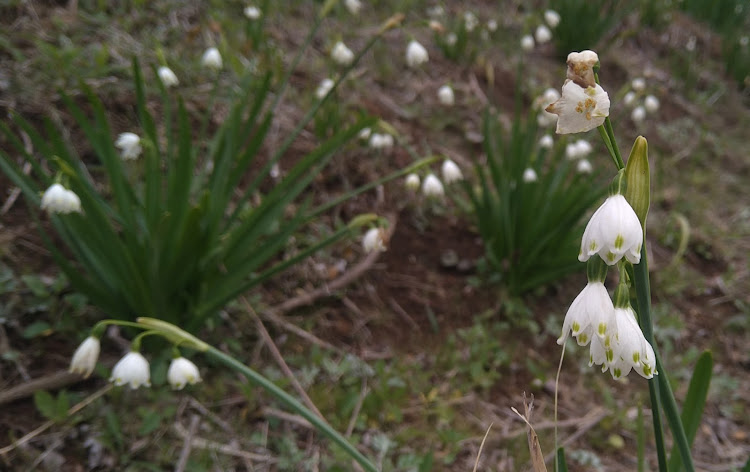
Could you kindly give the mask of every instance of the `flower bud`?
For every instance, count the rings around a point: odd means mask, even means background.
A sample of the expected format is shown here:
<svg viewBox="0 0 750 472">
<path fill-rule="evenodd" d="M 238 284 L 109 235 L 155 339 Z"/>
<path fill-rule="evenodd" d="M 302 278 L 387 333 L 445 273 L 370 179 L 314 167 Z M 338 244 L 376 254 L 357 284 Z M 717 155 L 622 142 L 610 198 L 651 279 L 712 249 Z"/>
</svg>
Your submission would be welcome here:
<svg viewBox="0 0 750 472">
<path fill-rule="evenodd" d="M 627 182 L 627 186 L 624 195 L 637 215 L 640 222 L 645 232 L 645 224 L 650 202 L 650 176 L 648 158 L 648 149 L 647 140 L 640 135 L 635 141 L 625 167 L 625 178 Z"/>
</svg>

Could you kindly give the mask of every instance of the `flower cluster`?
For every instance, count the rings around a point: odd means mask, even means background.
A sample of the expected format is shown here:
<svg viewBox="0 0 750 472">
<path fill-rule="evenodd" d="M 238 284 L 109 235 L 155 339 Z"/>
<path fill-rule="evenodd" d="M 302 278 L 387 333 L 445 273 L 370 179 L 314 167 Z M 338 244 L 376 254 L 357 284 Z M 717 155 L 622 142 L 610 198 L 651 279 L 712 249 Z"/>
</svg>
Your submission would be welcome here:
<svg viewBox="0 0 750 472">
<path fill-rule="evenodd" d="M 648 114 L 654 114 L 660 109 L 660 103 L 657 97 L 651 94 L 646 94 L 646 80 L 640 76 L 631 80 L 630 85 L 630 90 L 624 95 L 622 100 L 625 105 L 631 108 L 631 120 L 636 123 L 643 122 Z"/>
<path fill-rule="evenodd" d="M 521 37 L 520 44 L 523 51 L 529 51 L 533 50 L 536 44 L 544 44 L 548 42 L 552 39 L 552 30 L 557 27 L 561 20 L 560 14 L 553 10 L 546 10 L 544 13 L 544 20 L 546 24 L 540 24 L 535 30 L 533 35 L 527 34 Z"/>
<path fill-rule="evenodd" d="M 425 197 L 432 198 L 442 198 L 445 194 L 445 188 L 444 184 L 449 185 L 463 180 L 464 176 L 459 166 L 452 159 L 445 159 L 441 166 L 441 171 L 442 181 L 434 173 L 430 172 L 425 176 L 424 180 L 421 180 L 419 175 L 415 173 L 408 174 L 405 180 L 405 184 L 406 188 L 412 191 L 417 191 L 421 187 L 422 193 Z"/>
<path fill-rule="evenodd" d="M 81 213 L 81 205 L 80 198 L 72 191 L 65 188 L 60 183 L 55 183 L 48 188 L 43 194 L 41 202 L 41 209 L 46 210 L 50 213 L 57 213 L 66 214 L 76 212 Z"/>
</svg>

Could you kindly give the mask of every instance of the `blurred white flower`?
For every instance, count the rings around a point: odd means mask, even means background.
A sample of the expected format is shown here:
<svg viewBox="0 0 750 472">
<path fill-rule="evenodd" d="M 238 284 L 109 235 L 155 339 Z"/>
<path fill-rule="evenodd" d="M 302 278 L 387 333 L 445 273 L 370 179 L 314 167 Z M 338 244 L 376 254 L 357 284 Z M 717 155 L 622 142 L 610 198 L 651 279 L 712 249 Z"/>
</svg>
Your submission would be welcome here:
<svg viewBox="0 0 750 472">
<path fill-rule="evenodd" d="M 634 104 L 635 102 L 636 97 L 636 93 L 634 91 L 630 91 L 625 94 L 623 98 L 623 102 L 626 106 L 630 106 Z"/>
<path fill-rule="evenodd" d="M 369 147 L 377 149 L 389 148 L 394 145 L 394 141 L 393 136 L 388 134 L 372 133 L 369 140 Z"/>
<path fill-rule="evenodd" d="M 338 41 L 333 47 L 331 51 L 331 57 L 337 64 L 346 66 L 351 64 L 354 58 L 354 54 L 342 41 Z"/>
<path fill-rule="evenodd" d="M 534 39 L 532 36 L 527 34 L 521 37 L 520 44 L 522 50 L 528 52 L 534 49 L 535 44 Z"/>
<path fill-rule="evenodd" d="M 696 48 L 697 40 L 696 36 L 692 35 L 688 38 L 688 40 L 685 46 L 685 47 L 688 52 L 694 52 Z"/>
<path fill-rule="evenodd" d="M 455 33 L 451 32 L 452 33 L 447 34 L 445 40 L 446 44 L 450 46 L 454 46 L 456 44 L 457 40 L 457 36 Z"/>
<path fill-rule="evenodd" d="M 597 53 L 590 50 L 585 50 L 580 52 L 570 52 L 567 58 L 567 78 L 584 88 L 589 87 L 595 87 L 596 83 L 594 73 L 594 68 L 599 61 Z"/>
<path fill-rule="evenodd" d="M 463 180 L 462 172 L 456 163 L 449 159 L 443 161 L 441 169 L 442 174 L 444 182 L 447 184 L 454 183 L 452 182 Z"/>
<path fill-rule="evenodd" d="M 538 177 L 536 171 L 532 168 L 526 168 L 524 171 L 522 178 L 525 183 L 532 183 L 537 181 Z"/>
<path fill-rule="evenodd" d="M 577 151 L 577 158 L 583 158 L 588 156 L 593 150 L 592 145 L 587 141 L 583 139 L 580 139 L 575 142 L 575 144 Z"/>
<path fill-rule="evenodd" d="M 179 81 L 177 77 L 173 71 L 169 67 L 165 66 L 159 67 L 157 72 L 160 79 L 164 86 L 167 88 L 178 85 Z"/>
<path fill-rule="evenodd" d="M 546 10 L 544 13 L 544 18 L 547 24 L 552 28 L 556 28 L 560 22 L 561 19 L 560 14 L 553 10 Z"/>
<path fill-rule="evenodd" d="M 372 131 L 371 133 L 371 128 L 367 127 L 368 128 L 363 128 L 358 134 L 358 138 L 363 140 L 367 140 L 370 138 Z"/>
<path fill-rule="evenodd" d="M 536 28 L 534 36 L 536 41 L 538 44 L 543 44 L 550 41 L 552 39 L 552 35 L 551 31 L 546 25 L 541 25 Z"/>
<path fill-rule="evenodd" d="M 570 334 L 576 338 L 577 343 L 581 346 L 587 345 L 596 335 L 599 339 L 604 340 L 610 335 L 616 326 L 615 321 L 615 311 L 612 300 L 602 281 L 589 281 L 585 287 L 574 300 L 565 315 L 561 336 L 557 340 L 558 345 L 562 345 Z"/>
<path fill-rule="evenodd" d="M 450 85 L 444 85 L 439 88 L 438 93 L 438 97 L 441 104 L 448 106 L 454 105 L 455 101 L 454 91 Z"/>
<path fill-rule="evenodd" d="M 202 381 L 197 366 L 189 360 L 183 357 L 176 357 L 171 362 L 167 374 L 168 381 L 173 389 L 180 390 L 186 385 L 188 384 L 192 385 Z"/>
<path fill-rule="evenodd" d="M 353 15 L 357 15 L 360 11 L 362 7 L 362 2 L 359 0 L 345 0 L 344 4 L 345 4 L 346 9 Z"/>
<path fill-rule="evenodd" d="M 71 362 L 68 372 L 81 374 L 86 378 L 90 376 L 96 365 L 100 352 L 100 340 L 93 336 L 89 336 L 81 343 L 74 353 Z"/>
<path fill-rule="evenodd" d="M 362 243 L 363 248 L 366 253 L 370 253 L 376 251 L 381 252 L 387 249 L 385 241 L 385 234 L 382 228 L 370 228 L 365 234 L 363 238 Z"/>
<path fill-rule="evenodd" d="M 561 134 L 575 133 L 588 131 L 602 125 L 609 114 L 610 101 L 607 92 L 598 84 L 594 87 L 590 86 L 585 88 L 568 79 L 563 86 L 561 98 L 546 108 L 547 112 L 558 114 L 556 133 Z"/>
<path fill-rule="evenodd" d="M 142 385 L 150 387 L 150 369 L 148 361 L 138 352 L 132 351 L 127 354 L 119 361 L 114 365 L 109 381 L 118 386 L 129 384 L 132 389 L 136 389 Z"/>
<path fill-rule="evenodd" d="M 415 173 L 410 173 L 405 180 L 405 184 L 406 188 L 412 191 L 416 191 L 420 187 L 421 181 L 419 175 Z"/>
<path fill-rule="evenodd" d="M 643 240 L 643 231 L 637 216 L 625 197 L 618 193 L 607 198 L 603 204 L 598 208 L 589 221 L 585 229 L 578 258 L 582 262 L 588 260 L 590 256 L 597 254 L 609 265 L 615 264 L 624 256 L 630 263 L 637 264 L 640 260 L 640 253 Z"/>
<path fill-rule="evenodd" d="M 201 62 L 203 66 L 208 68 L 217 70 L 221 69 L 223 64 L 221 55 L 218 49 L 214 47 L 210 47 L 203 54 Z"/>
<path fill-rule="evenodd" d="M 579 158 L 579 149 L 575 142 L 571 143 L 566 144 L 565 154 L 567 159 L 570 160 L 575 160 Z"/>
<path fill-rule="evenodd" d="M 577 164 L 576 168 L 578 173 L 587 174 L 591 173 L 593 170 L 592 164 L 586 159 L 580 159 L 577 163 Z"/>
<path fill-rule="evenodd" d="M 548 134 L 545 134 L 539 141 L 539 146 L 544 149 L 550 149 L 552 148 L 554 144 L 554 140 L 552 136 Z"/>
<path fill-rule="evenodd" d="M 420 43 L 415 40 L 411 40 L 408 44 L 406 54 L 406 61 L 408 66 L 413 68 L 421 65 L 425 63 L 429 60 L 429 56 L 427 50 Z"/>
<path fill-rule="evenodd" d="M 252 5 L 244 8 L 244 14 L 248 19 L 255 20 L 259 19 L 262 15 L 262 14 L 261 10 L 256 6 L 252 6 Z"/>
<path fill-rule="evenodd" d="M 464 22 L 465 28 L 467 32 L 471 32 L 478 26 L 479 22 L 478 18 L 474 13 L 470 11 L 466 11 L 464 14 Z"/>
<path fill-rule="evenodd" d="M 444 189 L 443 185 L 440 181 L 434 174 L 430 173 L 425 178 L 422 185 L 422 191 L 425 196 L 430 197 L 442 197 L 444 194 Z"/>
<path fill-rule="evenodd" d="M 634 310 L 629 305 L 625 308 L 619 307 L 614 308 L 616 326 L 611 337 L 611 354 L 612 360 L 604 364 L 610 371 L 612 377 L 616 379 L 629 374 L 632 368 L 647 380 L 656 375 L 656 364 L 655 355 L 652 347 L 645 338 L 637 322 Z"/>
<path fill-rule="evenodd" d="M 646 83 L 644 78 L 636 78 L 632 79 L 631 84 L 632 89 L 636 91 L 641 91 L 645 89 Z"/>
<path fill-rule="evenodd" d="M 653 113 L 659 110 L 660 105 L 659 101 L 656 97 L 652 95 L 647 95 L 644 100 L 644 107 L 648 113 Z"/>
<path fill-rule="evenodd" d="M 444 15 L 445 11 L 442 5 L 436 5 L 427 9 L 427 15 L 430 17 L 440 17 Z"/>
<path fill-rule="evenodd" d="M 498 24 L 496 20 L 495 19 L 491 19 L 487 21 L 487 30 L 491 32 L 495 32 L 497 30 L 498 26 Z"/>
<path fill-rule="evenodd" d="M 66 214 L 74 212 L 81 212 L 81 203 L 79 197 L 72 191 L 64 188 L 61 184 L 55 183 L 48 188 L 43 194 L 41 202 L 41 209 L 53 213 L 57 213 Z"/>
<path fill-rule="evenodd" d="M 634 108 L 632 112 L 631 113 L 631 117 L 632 121 L 637 122 L 643 122 L 646 116 L 646 110 L 643 106 L 639 106 L 635 108 Z"/>
<path fill-rule="evenodd" d="M 555 88 L 547 88 L 542 95 L 535 100 L 535 105 L 540 111 L 536 118 L 540 127 L 548 127 L 557 124 L 558 116 L 547 111 L 547 108 L 561 98 L 560 94 Z"/>
<path fill-rule="evenodd" d="M 320 83 L 316 89 L 315 94 L 318 99 L 323 99 L 330 91 L 333 87 L 335 83 L 332 79 L 328 78 L 324 78 Z"/>
<path fill-rule="evenodd" d="M 140 143 L 140 138 L 137 134 L 130 132 L 125 132 L 120 134 L 115 142 L 115 146 L 120 150 L 122 159 L 127 160 L 134 160 L 139 156 L 142 150 Z"/>
</svg>

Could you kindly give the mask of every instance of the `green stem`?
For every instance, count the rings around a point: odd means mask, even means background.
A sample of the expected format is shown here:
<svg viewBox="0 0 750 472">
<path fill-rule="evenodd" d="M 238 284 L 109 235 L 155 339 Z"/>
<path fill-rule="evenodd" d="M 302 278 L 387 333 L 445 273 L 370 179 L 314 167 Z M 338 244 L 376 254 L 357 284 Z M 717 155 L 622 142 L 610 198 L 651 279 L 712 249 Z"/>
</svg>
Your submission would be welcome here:
<svg viewBox="0 0 750 472">
<path fill-rule="evenodd" d="M 614 157 L 618 170 L 624 168 L 624 162 L 615 138 L 614 131 L 609 117 L 606 117 L 604 124 L 608 137 L 609 136 L 614 153 Z"/>
<path fill-rule="evenodd" d="M 205 353 L 229 367 L 243 374 L 254 384 L 263 388 L 279 401 L 313 424 L 317 429 L 339 446 L 368 472 L 378 472 L 378 468 L 340 434 L 321 418 L 305 407 L 297 400 L 264 377 L 232 357 L 211 346 Z"/>
<path fill-rule="evenodd" d="M 620 169 L 613 146 L 604 125 L 599 125 L 597 129 L 600 135 L 616 166 Z"/>
<path fill-rule="evenodd" d="M 669 385 L 666 371 L 660 362 L 653 332 L 653 324 L 650 311 L 650 286 L 646 246 L 645 241 L 641 249 L 641 258 L 640 263 L 634 265 L 634 282 L 636 290 L 639 322 L 645 338 L 651 345 L 656 356 L 656 370 L 658 374 L 649 380 L 649 388 L 658 458 L 659 470 L 663 472 L 668 472 L 661 420 L 660 405 L 663 404 L 666 416 L 687 471 L 693 472 L 694 468 L 688 443 L 672 391 Z"/>
</svg>

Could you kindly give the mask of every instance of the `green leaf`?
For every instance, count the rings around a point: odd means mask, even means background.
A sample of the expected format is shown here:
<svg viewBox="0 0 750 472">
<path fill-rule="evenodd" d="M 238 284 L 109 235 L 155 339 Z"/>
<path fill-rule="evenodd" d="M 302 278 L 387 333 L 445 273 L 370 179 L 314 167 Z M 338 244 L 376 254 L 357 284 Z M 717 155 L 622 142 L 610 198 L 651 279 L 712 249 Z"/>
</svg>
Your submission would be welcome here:
<svg viewBox="0 0 750 472">
<path fill-rule="evenodd" d="M 161 424 L 162 420 L 162 416 L 157 412 L 152 412 L 145 416 L 138 431 L 138 434 L 143 435 L 147 435 L 159 428 Z"/>
<path fill-rule="evenodd" d="M 42 298 L 48 297 L 50 295 L 47 284 L 43 282 L 39 276 L 33 275 L 25 275 L 21 277 L 22 280 L 35 296 Z"/>
<path fill-rule="evenodd" d="M 26 339 L 30 339 L 41 336 L 46 336 L 52 333 L 52 329 L 50 325 L 43 321 L 37 321 L 32 323 L 23 330 L 22 336 Z"/>
<path fill-rule="evenodd" d="M 55 398 L 48 392 L 43 390 L 39 390 L 34 393 L 34 402 L 37 409 L 44 417 L 53 420 L 57 420 L 57 406 Z"/>
<path fill-rule="evenodd" d="M 567 472 L 567 466 L 564 452 L 564 448 L 561 447 L 557 449 L 555 467 L 556 465 L 556 472 Z"/>
<path fill-rule="evenodd" d="M 697 361 L 683 405 L 681 417 L 688 443 L 692 447 L 696 434 L 700 424 L 708 393 L 711 380 L 713 363 L 712 356 L 710 351 L 704 351 Z M 672 450 L 668 469 L 672 472 L 676 472 L 683 470 L 683 466 L 680 454 L 675 444 Z"/>
</svg>

